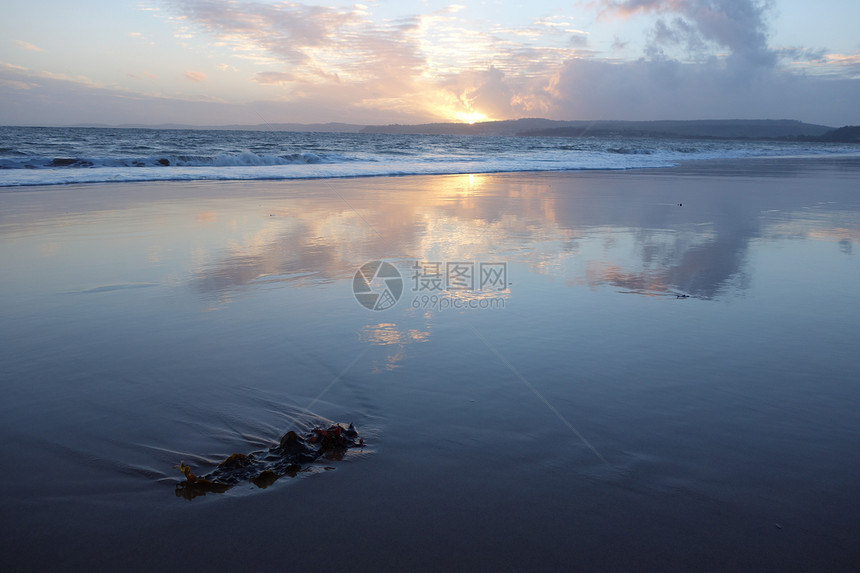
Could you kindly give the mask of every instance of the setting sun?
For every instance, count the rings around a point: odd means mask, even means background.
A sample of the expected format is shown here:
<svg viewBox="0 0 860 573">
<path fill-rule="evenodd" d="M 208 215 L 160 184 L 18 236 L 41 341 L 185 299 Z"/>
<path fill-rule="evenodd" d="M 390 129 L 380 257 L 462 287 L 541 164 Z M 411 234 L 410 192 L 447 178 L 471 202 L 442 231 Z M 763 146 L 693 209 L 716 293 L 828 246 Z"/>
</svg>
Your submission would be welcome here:
<svg viewBox="0 0 860 573">
<path fill-rule="evenodd" d="M 475 111 L 471 111 L 469 112 L 459 112 L 455 114 L 456 119 L 461 122 L 471 124 L 478 122 L 485 121 L 488 119 L 486 115 Z"/>
</svg>

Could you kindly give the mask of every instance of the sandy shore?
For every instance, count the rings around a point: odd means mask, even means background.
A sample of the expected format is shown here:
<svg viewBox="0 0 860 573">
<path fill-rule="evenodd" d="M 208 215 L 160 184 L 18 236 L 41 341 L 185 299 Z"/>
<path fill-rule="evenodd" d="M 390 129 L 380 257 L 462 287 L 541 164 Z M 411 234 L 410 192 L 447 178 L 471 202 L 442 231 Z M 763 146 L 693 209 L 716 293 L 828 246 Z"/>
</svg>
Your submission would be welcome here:
<svg viewBox="0 0 860 573">
<path fill-rule="evenodd" d="M 670 170 L 377 178 L 275 182 L 113 184 L 0 190 L 0 385 L 3 557 L 8 570 L 324 570 L 851 570 L 860 560 L 860 464 L 856 341 L 860 332 L 860 160 L 825 158 L 697 162 Z M 309 415 L 322 422 L 354 422 L 368 446 L 261 489 L 250 483 L 188 501 L 174 495 L 181 460 L 204 473 L 229 454 L 265 450 Z M 403 282 L 391 309 L 369 311 L 355 296 L 357 270 L 373 259 L 391 262 Z M 503 283 L 481 272 L 492 267 L 505 273 Z M 372 293 L 394 287 L 374 276 Z"/>
</svg>

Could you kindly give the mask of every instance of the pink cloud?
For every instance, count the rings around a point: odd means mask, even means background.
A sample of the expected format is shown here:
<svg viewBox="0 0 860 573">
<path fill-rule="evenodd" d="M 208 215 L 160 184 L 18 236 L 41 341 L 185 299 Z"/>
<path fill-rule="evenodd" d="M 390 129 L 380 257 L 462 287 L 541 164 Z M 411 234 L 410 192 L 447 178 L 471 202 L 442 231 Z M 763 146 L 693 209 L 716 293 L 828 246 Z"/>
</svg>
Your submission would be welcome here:
<svg viewBox="0 0 860 573">
<path fill-rule="evenodd" d="M 193 82 L 201 82 L 207 80 L 207 75 L 201 72 L 191 71 L 187 71 L 183 74 L 186 78 Z"/>
<path fill-rule="evenodd" d="M 45 50 L 28 42 L 20 40 L 15 40 L 15 43 L 20 47 L 26 50 L 30 51 L 41 52 L 45 52 Z"/>
</svg>

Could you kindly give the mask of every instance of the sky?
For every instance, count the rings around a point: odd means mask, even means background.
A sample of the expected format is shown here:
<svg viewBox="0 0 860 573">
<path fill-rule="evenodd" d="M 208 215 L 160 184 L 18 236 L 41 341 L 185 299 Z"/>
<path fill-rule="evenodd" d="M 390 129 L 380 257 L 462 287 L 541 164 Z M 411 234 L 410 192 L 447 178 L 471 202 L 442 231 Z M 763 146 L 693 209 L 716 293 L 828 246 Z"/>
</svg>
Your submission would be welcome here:
<svg viewBox="0 0 860 573">
<path fill-rule="evenodd" d="M 203 125 L 346 122 L 356 124 L 467 122 L 538 117 L 563 120 L 748 119 L 792 119 L 833 126 L 860 124 L 860 1 L 851 0 L 607 0 L 503 2 L 492 0 L 454 3 L 433 1 L 291 2 L 260 0 L 80 0 L 76 2 L 0 0 L 0 125 L 148 124 L 177 123 Z"/>
</svg>

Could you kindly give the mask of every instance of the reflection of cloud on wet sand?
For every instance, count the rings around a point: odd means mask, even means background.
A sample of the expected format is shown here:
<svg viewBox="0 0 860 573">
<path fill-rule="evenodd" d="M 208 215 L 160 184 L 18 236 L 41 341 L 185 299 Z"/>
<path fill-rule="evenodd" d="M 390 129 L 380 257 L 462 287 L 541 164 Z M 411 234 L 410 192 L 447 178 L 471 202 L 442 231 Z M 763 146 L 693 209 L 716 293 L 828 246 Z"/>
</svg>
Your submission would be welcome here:
<svg viewBox="0 0 860 573">
<path fill-rule="evenodd" d="M 295 185 L 296 191 L 266 208 L 264 219 L 252 231 L 233 238 L 226 249 L 213 252 L 195 268 L 194 283 L 198 290 L 225 299 L 231 290 L 254 284 L 278 282 L 301 285 L 348 279 L 364 261 L 379 259 L 402 261 L 502 261 L 572 285 L 612 285 L 627 291 L 645 293 L 681 293 L 705 299 L 716 298 L 731 288 L 744 288 L 748 281 L 747 254 L 752 240 L 799 231 L 810 238 L 834 236 L 844 252 L 850 252 L 859 232 L 849 224 L 833 228 L 834 218 L 829 215 L 813 226 L 804 226 L 798 214 L 808 207 L 801 185 L 780 187 L 780 194 L 761 192 L 759 181 L 705 176 L 692 180 L 673 176 L 623 174 L 538 176 L 513 174 L 505 176 L 471 175 L 403 178 Z M 228 211 L 216 213 L 218 225 L 227 225 Z M 677 197 L 688 194 L 682 209 Z M 239 222 L 239 230 L 254 226 Z"/>
<path fill-rule="evenodd" d="M 404 179 L 404 190 L 387 180 L 384 185 L 391 190 L 383 194 L 365 181 L 363 192 L 349 194 L 350 189 L 343 190 L 346 200 L 330 193 L 292 198 L 282 207 L 268 209 L 264 220 L 252 230 L 230 240 L 226 249 L 200 261 L 194 276 L 194 284 L 199 291 L 223 297 L 227 291 L 256 283 L 282 281 L 300 284 L 326 282 L 350 277 L 360 264 L 372 259 L 429 260 L 479 260 L 486 253 L 501 253 L 505 260 L 523 260 L 531 264 L 546 264 L 558 255 L 540 247 L 537 257 L 533 245 L 566 240 L 568 234 L 547 216 L 547 202 L 539 190 L 527 184 L 495 186 L 494 193 L 485 193 L 490 177 L 475 175 Z M 215 214 L 204 218 L 228 223 L 229 217 Z M 242 228 L 255 226 L 247 221 L 239 221 L 235 226 Z"/>
<path fill-rule="evenodd" d="M 622 288 L 626 291 L 649 295 L 662 294 L 683 294 L 705 299 L 716 298 L 725 287 L 734 286 L 743 288 L 747 282 L 744 267 L 749 238 L 734 234 L 730 234 L 697 241 L 692 241 L 681 248 L 666 250 L 664 246 L 647 235 L 638 237 L 639 260 L 635 264 L 636 268 L 626 267 L 605 260 L 591 261 L 587 264 L 585 281 L 591 286 L 610 285 Z"/>
<path fill-rule="evenodd" d="M 586 283 L 593 288 L 602 285 L 608 284 L 618 286 L 639 294 L 654 295 L 668 291 L 670 287 L 660 273 L 626 271 L 617 265 L 604 261 L 590 260 L 586 266 Z"/>
<path fill-rule="evenodd" d="M 768 228 L 768 236 L 776 238 L 794 238 L 804 240 L 812 240 L 830 242 L 838 245 L 840 251 L 846 254 L 853 254 L 853 245 L 860 242 L 860 229 L 840 226 L 828 227 L 822 226 L 820 221 L 808 221 L 804 223 L 783 223 L 772 225 Z"/>
<path fill-rule="evenodd" d="M 204 224 L 213 223 L 217 221 L 217 213 L 212 210 L 206 210 L 197 212 L 196 219 L 199 224 Z"/>
<path fill-rule="evenodd" d="M 194 281 L 198 289 L 205 293 L 220 293 L 257 282 L 267 282 L 318 283 L 343 278 L 352 271 L 353 259 L 350 245 L 355 244 L 344 236 L 358 237 L 364 225 L 359 216 L 351 211 L 321 213 L 304 213 L 300 216 L 289 215 L 270 218 L 263 227 L 238 239 L 232 240 L 226 250 L 218 255 L 215 263 L 205 264 L 197 271 Z M 348 233 L 342 229 L 355 229 Z"/>
<path fill-rule="evenodd" d="M 717 297 L 723 289 L 733 285 L 743 287 L 747 280 L 743 270 L 744 257 L 742 245 L 737 249 L 728 248 L 724 245 L 715 242 L 706 245 L 694 247 L 680 255 L 677 261 L 655 268 L 628 270 L 604 261 L 589 261 L 586 272 L 586 279 L 589 286 L 612 285 L 625 289 L 625 291 L 648 295 L 663 294 L 687 295 L 705 299 L 712 299 Z"/>
</svg>

